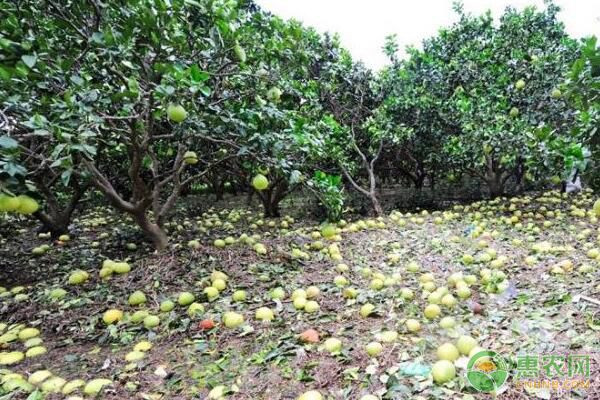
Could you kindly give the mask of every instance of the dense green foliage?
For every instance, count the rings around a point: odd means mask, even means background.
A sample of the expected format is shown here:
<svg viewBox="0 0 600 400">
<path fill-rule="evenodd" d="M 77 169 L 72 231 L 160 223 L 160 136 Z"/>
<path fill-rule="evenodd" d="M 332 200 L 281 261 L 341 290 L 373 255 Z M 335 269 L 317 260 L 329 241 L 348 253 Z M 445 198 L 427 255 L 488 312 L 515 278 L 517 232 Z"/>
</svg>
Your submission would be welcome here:
<svg viewBox="0 0 600 400">
<path fill-rule="evenodd" d="M 381 183 L 407 179 L 418 189 L 443 181 L 458 185 L 464 176 L 486 184 L 492 197 L 504 194 L 510 181 L 512 190 L 545 183 L 550 175 L 566 180 L 575 166 L 582 172 L 597 147 L 599 58 L 597 44 L 593 38 L 580 45 L 566 34 L 552 3 L 543 11 L 530 8 L 520 11 L 508 8 L 496 25 L 491 15 L 470 16 L 457 7 L 459 21 L 423 43 L 423 50 L 409 49 L 407 59 L 399 60 L 393 38 L 384 47 L 393 64 L 376 74 L 353 60 L 334 37 L 321 35 L 295 21 L 285 21 L 262 11 L 251 1 L 136 0 L 124 3 L 75 0 L 64 4 L 50 0 L 0 1 L 0 104 L 2 131 L 0 138 L 0 172 L 3 191 L 11 195 L 27 193 L 41 201 L 43 208 L 34 214 L 54 234 L 66 233 L 71 215 L 89 186 L 98 190 L 108 203 L 130 216 L 159 250 L 169 241 L 164 226 L 182 193 L 193 184 L 206 183 L 221 197 L 226 183 L 238 190 L 257 192 L 267 216 L 279 216 L 279 204 L 290 192 L 304 187 L 317 197 L 328 219 L 339 220 L 344 210 L 344 185 L 365 196 L 376 215 L 383 211 L 379 196 Z M 249 182 L 260 172 L 270 181 L 266 188 L 254 191 Z"/>
</svg>

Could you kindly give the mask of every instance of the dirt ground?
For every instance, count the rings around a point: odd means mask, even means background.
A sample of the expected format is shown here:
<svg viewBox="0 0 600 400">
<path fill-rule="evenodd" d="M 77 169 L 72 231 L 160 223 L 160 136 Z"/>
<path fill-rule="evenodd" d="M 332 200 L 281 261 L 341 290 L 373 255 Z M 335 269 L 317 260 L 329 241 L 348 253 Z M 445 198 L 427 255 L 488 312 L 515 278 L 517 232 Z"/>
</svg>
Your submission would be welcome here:
<svg viewBox="0 0 600 400">
<path fill-rule="evenodd" d="M 338 239 L 317 238 L 318 222 L 303 217 L 299 201 L 286 204 L 282 219 L 264 220 L 258 207 L 246 207 L 242 198 L 229 199 L 213 209 L 201 210 L 202 199 L 189 199 L 168 227 L 172 245 L 168 251 L 156 255 L 128 219 L 106 208 L 91 208 L 75 218 L 68 243 L 39 238 L 34 222 L 22 220 L 4 220 L 0 225 L 0 284 L 6 291 L 0 298 L 0 336 L 20 324 L 38 329 L 47 353 L 0 368 L 0 380 L 14 372 L 27 379 L 32 372 L 46 369 L 65 380 L 107 378 L 112 382 L 98 397 L 106 399 L 203 399 L 215 387 L 223 384 L 227 399 L 294 399 L 307 390 L 317 390 L 328 399 L 358 399 L 369 393 L 384 399 L 489 399 L 469 386 L 466 377 L 466 356 L 456 360 L 457 377 L 445 384 L 435 383 L 429 373 L 438 346 L 466 334 L 476 339 L 479 346 L 502 354 L 510 365 L 510 379 L 498 392 L 501 399 L 600 399 L 600 306 L 589 300 L 600 299 L 600 274 L 593 249 L 599 248 L 599 223 L 590 210 L 597 197 L 588 192 L 565 198 L 555 192 L 452 207 L 447 210 L 414 214 L 393 212 L 380 219 L 352 219 L 339 226 Z M 520 355 L 539 356 L 589 355 L 590 373 L 588 389 L 522 389 L 515 384 Z M 430 298 L 423 288 L 425 274 L 431 272 L 435 288 L 446 287 L 458 302 L 453 308 L 442 305 L 440 318 L 429 320 L 422 313 Z M 175 301 L 182 290 L 192 292 L 206 311 L 190 318 L 185 307 L 177 305 L 171 312 L 159 312 L 160 303 L 168 299 Z M 293 290 L 317 286 L 319 310 L 313 314 L 294 309 L 290 296 Z M 449 275 L 459 272 L 477 277 L 469 298 L 460 299 Z M 103 260 L 129 261 L 131 272 L 106 279 L 98 277 Z M 386 329 L 399 333 L 394 343 L 383 343 L 382 354 L 370 358 L 364 347 Z M 227 274 L 227 288 L 209 302 L 203 288 L 211 285 L 211 273 L 216 270 Z M 132 312 L 142 309 L 160 317 L 160 325 L 152 330 L 131 321 Z M 141 339 L 154 345 L 139 362 L 127 362 L 125 357 Z M 0 388 L 0 399 L 65 398 L 62 394 L 11 393 Z M 221 319 L 228 310 L 244 315 L 244 325 L 228 330 Z M 115 308 L 125 313 L 120 323 L 107 326 L 102 319 L 105 310 Z M 332 355 L 321 346 L 328 337 L 339 338 L 343 344 L 341 352 Z M 245 233 L 266 246 L 267 255 L 260 255 L 239 237 Z M 0 337 L 0 352 L 26 351 L 25 343 L 18 339 L 3 344 Z M 297 336 L 309 328 L 319 332 L 320 343 L 303 344 Z M 269 307 L 276 315 L 268 324 L 256 320 L 254 314 L 259 307 Z M 129 306 L 128 297 L 134 290 L 143 290 L 148 301 L 142 306 Z M 89 272 L 89 278 L 81 285 L 68 284 L 70 273 L 79 269 Z M 419 333 L 409 333 L 404 321 L 415 318 L 422 324 Z M 358 312 L 366 302 L 375 305 L 375 312 L 365 319 Z M 287 292 L 283 300 L 272 300 L 269 292 L 279 286 Z M 455 318 L 455 328 L 440 328 L 441 316 Z M 236 243 L 218 249 L 213 241 L 233 237 Z M 234 302 L 230 296 L 237 290 L 246 290 L 246 301 Z M 66 289 L 66 295 L 57 301 L 50 298 L 51 289 Z M 371 287 L 379 272 L 387 285 L 378 290 Z M 45 255 L 33 256 L 32 247 L 50 245 Z M 356 298 L 344 298 L 343 293 L 348 286 L 357 289 Z M 336 260 L 328 249 L 333 243 L 339 247 L 341 260 Z M 414 290 L 414 300 L 401 297 L 401 288 Z M 200 320 L 214 320 L 214 329 L 201 329 Z M 306 260 L 293 257 L 293 248 L 306 253 Z M 343 288 L 333 280 L 343 275 L 349 283 Z M 416 273 L 406 270 L 412 260 L 420 267 Z M 198 247 L 192 250 L 187 242 L 198 239 Z M 136 243 L 136 250 L 128 250 L 126 244 Z M 568 375 L 566 365 L 560 380 Z M 540 377 L 545 376 L 540 360 Z M 463 256 L 473 255 L 473 263 Z"/>
</svg>

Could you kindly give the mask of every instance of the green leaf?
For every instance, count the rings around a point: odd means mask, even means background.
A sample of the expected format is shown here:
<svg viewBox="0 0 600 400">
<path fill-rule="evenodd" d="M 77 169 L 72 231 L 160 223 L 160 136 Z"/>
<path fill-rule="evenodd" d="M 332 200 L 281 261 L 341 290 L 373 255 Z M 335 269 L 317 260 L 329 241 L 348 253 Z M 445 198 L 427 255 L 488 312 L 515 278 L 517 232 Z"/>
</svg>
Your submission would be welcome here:
<svg viewBox="0 0 600 400">
<path fill-rule="evenodd" d="M 14 149 L 18 147 L 18 142 L 14 139 L 8 136 L 4 135 L 5 136 L 0 136 L 0 148 L 9 149 Z"/>
<path fill-rule="evenodd" d="M 191 80 L 195 82 L 196 83 L 200 83 L 205 81 L 209 79 L 210 75 L 206 72 L 201 70 L 197 65 L 193 65 L 190 69 L 189 71 Z"/>
<path fill-rule="evenodd" d="M 37 56 L 33 55 L 23 55 L 21 58 L 21 59 L 25 65 L 31 69 L 36 64 L 37 60 Z"/>
<path fill-rule="evenodd" d="M 1 67 L 0 68 L 0 79 L 4 80 L 8 80 L 11 78 L 11 74 L 9 70 L 5 68 Z"/>
<path fill-rule="evenodd" d="M 207 86 L 202 86 L 200 87 L 200 91 L 204 96 L 208 97 L 211 93 L 211 89 Z"/>
</svg>

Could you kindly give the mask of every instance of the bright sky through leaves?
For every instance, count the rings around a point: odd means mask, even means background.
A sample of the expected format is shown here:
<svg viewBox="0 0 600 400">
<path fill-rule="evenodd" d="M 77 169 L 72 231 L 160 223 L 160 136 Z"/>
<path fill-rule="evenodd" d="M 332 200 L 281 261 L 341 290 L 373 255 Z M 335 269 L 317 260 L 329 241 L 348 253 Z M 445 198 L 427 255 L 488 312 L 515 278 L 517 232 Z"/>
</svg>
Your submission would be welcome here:
<svg viewBox="0 0 600 400">
<path fill-rule="evenodd" d="M 401 50 L 408 45 L 419 45 L 423 39 L 435 35 L 439 28 L 453 23 L 457 18 L 452 9 L 453 0 L 421 0 L 415 1 L 369 0 L 256 0 L 262 7 L 284 18 L 294 18 L 322 32 L 336 32 L 340 35 L 343 45 L 350 50 L 354 57 L 362 60 L 370 67 L 379 68 L 388 62 L 381 49 L 385 36 L 396 33 Z M 556 0 L 562 11 L 559 18 L 565 23 L 568 34 L 577 38 L 592 35 L 600 36 L 600 0 Z M 501 14 L 504 8 L 511 5 L 519 9 L 531 4 L 539 8 L 544 7 L 544 0 L 465 0 L 463 3 L 466 11 L 479 15 L 490 9 L 495 17 Z"/>
</svg>

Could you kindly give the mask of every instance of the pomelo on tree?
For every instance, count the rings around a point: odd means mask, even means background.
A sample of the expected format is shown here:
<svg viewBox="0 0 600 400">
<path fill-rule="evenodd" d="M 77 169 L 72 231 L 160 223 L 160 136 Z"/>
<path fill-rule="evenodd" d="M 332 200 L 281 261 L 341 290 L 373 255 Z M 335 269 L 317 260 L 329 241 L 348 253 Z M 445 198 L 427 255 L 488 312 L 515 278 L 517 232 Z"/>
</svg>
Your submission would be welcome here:
<svg viewBox="0 0 600 400">
<path fill-rule="evenodd" d="M 268 180 L 265 176 L 261 174 L 257 174 L 253 179 L 252 182 L 252 186 L 257 190 L 261 191 L 267 189 L 269 185 L 269 181 Z"/>
<path fill-rule="evenodd" d="M 192 165 L 198 163 L 198 159 L 197 154 L 193 151 L 186 151 L 184 154 L 183 159 L 186 164 L 188 164 Z"/>
<path fill-rule="evenodd" d="M 19 197 L 7 195 L 5 194 L 0 194 L 0 212 L 10 212 L 15 211 L 18 207 L 19 209 L 20 203 L 21 201 Z"/>
<path fill-rule="evenodd" d="M 180 105 L 170 104 L 167 109 L 167 112 L 168 118 L 175 122 L 180 122 L 184 121 L 187 117 L 187 112 L 184 107 Z"/>
<path fill-rule="evenodd" d="M 523 79 L 519 79 L 515 84 L 515 88 L 519 90 L 522 90 L 525 86 L 526 84 L 524 80 Z"/>
<path fill-rule="evenodd" d="M 237 41 L 234 47 L 234 52 L 236 57 L 239 62 L 244 63 L 246 60 L 246 53 L 244 49 Z"/>
<path fill-rule="evenodd" d="M 15 211 L 21 214 L 28 215 L 35 213 L 39 209 L 39 205 L 37 201 L 28 196 L 24 195 L 18 196 L 19 204 Z"/>
<path fill-rule="evenodd" d="M 267 97 L 270 101 L 274 102 L 278 102 L 279 101 L 282 94 L 282 91 L 277 87 L 273 87 L 267 91 Z"/>
</svg>

